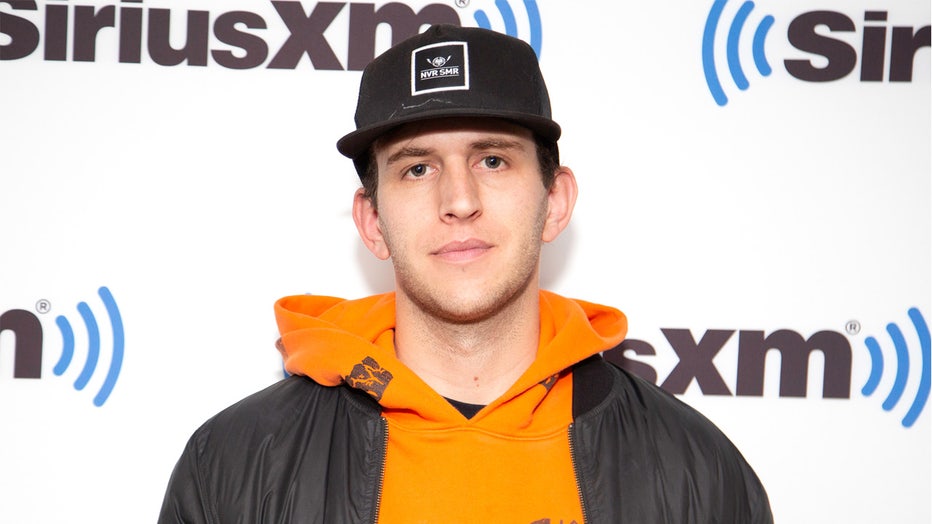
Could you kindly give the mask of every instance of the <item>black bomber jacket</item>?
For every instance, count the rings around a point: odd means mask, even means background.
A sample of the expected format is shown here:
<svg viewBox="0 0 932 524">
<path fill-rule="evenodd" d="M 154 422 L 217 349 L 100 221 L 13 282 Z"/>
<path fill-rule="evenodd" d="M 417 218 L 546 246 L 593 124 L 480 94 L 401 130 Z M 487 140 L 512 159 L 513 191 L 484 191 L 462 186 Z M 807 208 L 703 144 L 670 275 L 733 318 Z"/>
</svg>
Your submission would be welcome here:
<svg viewBox="0 0 932 524">
<path fill-rule="evenodd" d="M 211 418 L 193 434 L 173 471 L 158 520 L 159 524 L 294 523 L 369 523 L 377 520 L 387 428 L 378 405 L 369 395 L 348 387 L 323 387 L 305 377 L 292 376 L 242 400 Z M 595 356 L 576 365 L 573 370 L 573 422 L 568 429 L 575 473 L 586 523 L 681 523 L 764 524 L 774 522 L 767 497 L 758 477 L 730 441 L 706 418 L 665 391 Z"/>
</svg>

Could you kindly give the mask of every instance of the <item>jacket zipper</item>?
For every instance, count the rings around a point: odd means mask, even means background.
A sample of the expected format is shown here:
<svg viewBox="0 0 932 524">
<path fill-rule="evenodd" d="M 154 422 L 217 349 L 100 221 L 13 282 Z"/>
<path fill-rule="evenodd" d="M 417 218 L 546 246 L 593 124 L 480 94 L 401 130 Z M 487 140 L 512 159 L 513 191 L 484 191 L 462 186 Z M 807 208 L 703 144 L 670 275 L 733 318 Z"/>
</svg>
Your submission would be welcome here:
<svg viewBox="0 0 932 524">
<path fill-rule="evenodd" d="M 583 523 L 589 522 L 589 513 L 586 499 L 584 495 L 581 483 L 581 478 L 578 463 L 576 448 L 576 443 L 574 433 L 575 424 L 571 423 L 568 427 L 568 434 L 569 448 L 576 484 L 577 492 L 581 506 L 583 519 Z"/>
<path fill-rule="evenodd" d="M 387 454 L 388 436 L 388 429 L 387 420 L 385 417 L 381 417 L 382 440 L 382 447 L 380 461 L 380 465 L 374 509 L 372 517 L 372 523 L 376 524 L 378 520 L 383 489 L 385 470 L 385 466 Z"/>
</svg>

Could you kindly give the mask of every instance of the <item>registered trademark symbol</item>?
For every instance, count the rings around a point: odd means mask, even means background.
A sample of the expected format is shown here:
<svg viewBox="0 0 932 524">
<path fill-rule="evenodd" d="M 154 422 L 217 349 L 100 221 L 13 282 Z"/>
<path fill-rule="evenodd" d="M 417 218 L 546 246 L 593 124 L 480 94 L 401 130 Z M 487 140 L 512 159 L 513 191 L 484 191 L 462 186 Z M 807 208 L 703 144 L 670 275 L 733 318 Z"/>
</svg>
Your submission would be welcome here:
<svg viewBox="0 0 932 524">
<path fill-rule="evenodd" d="M 47 314 L 51 309 L 51 303 L 45 299 L 41 299 L 37 301 L 35 307 L 37 312 L 41 314 Z"/>
<path fill-rule="evenodd" d="M 455 5 L 461 8 L 466 8 L 469 4 L 469 0 L 455 0 Z"/>
<path fill-rule="evenodd" d="M 856 335 L 860 332 L 861 328 L 861 324 L 855 320 L 851 320 L 846 323 L 845 328 L 846 332 L 850 335 Z"/>
</svg>

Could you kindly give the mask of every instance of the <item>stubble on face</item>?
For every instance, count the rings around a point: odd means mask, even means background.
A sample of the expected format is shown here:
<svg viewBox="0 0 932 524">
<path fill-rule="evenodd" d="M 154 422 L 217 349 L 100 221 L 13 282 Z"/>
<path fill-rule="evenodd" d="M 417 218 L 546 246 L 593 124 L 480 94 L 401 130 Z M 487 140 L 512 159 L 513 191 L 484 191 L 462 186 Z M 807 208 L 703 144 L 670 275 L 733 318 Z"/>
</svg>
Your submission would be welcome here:
<svg viewBox="0 0 932 524">
<path fill-rule="evenodd" d="M 446 323 L 463 325 L 483 322 L 495 316 L 512 304 L 534 284 L 538 276 L 541 247 L 541 237 L 547 214 L 547 202 L 545 198 L 540 200 L 534 211 L 533 226 L 524 230 L 518 237 L 512 239 L 514 252 L 510 264 L 497 274 L 488 275 L 485 283 L 467 283 L 451 289 L 421 277 L 410 259 L 408 250 L 396 249 L 393 230 L 380 216 L 379 223 L 391 256 L 395 274 L 396 291 L 412 302 L 417 309 L 426 316 Z"/>
<path fill-rule="evenodd" d="M 501 180 L 495 175 L 477 174 L 477 184 L 486 188 L 474 197 L 480 199 L 478 217 L 460 217 L 453 221 L 434 218 L 438 212 L 433 180 L 426 182 L 427 193 L 393 181 L 393 187 L 380 185 L 378 224 L 394 268 L 399 307 L 407 300 L 418 315 L 452 324 L 478 323 L 498 315 L 521 297 L 537 302 L 537 281 L 543 233 L 549 210 L 548 190 L 543 186 L 534 138 L 527 129 L 505 122 L 480 119 L 461 119 L 442 122 L 415 124 L 384 140 L 379 153 L 385 172 L 395 176 L 398 169 L 405 170 L 409 163 L 420 162 L 418 151 L 437 151 L 438 158 L 426 153 L 425 162 L 459 162 L 467 155 L 498 155 L 500 146 L 510 168 Z M 480 260 L 460 266 L 449 265 L 427 252 L 451 241 L 473 238 L 492 244 L 490 252 Z M 393 167 L 390 161 L 404 154 L 415 158 L 401 160 Z"/>
</svg>

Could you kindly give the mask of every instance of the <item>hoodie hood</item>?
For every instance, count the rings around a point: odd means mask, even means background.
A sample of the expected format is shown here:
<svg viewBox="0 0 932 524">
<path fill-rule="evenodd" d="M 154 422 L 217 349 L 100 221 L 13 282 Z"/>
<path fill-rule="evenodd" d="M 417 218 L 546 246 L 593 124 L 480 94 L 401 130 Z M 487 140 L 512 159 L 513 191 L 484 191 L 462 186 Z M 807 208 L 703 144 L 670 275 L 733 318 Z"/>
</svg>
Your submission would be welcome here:
<svg viewBox="0 0 932 524">
<path fill-rule="evenodd" d="M 310 295 L 288 296 L 275 303 L 275 313 L 281 337 L 278 347 L 285 361 L 285 369 L 292 374 L 304 375 L 325 386 L 347 385 L 367 392 L 381 404 L 384 410 L 403 411 L 424 420 L 439 422 L 463 419 L 452 406 L 394 356 L 395 294 L 389 293 L 355 300 Z M 487 407 L 477 418 L 499 406 L 529 394 L 531 398 L 524 401 L 529 417 L 558 376 L 577 362 L 620 343 L 627 330 L 626 316 L 616 309 L 587 302 L 565 298 L 547 291 L 540 291 L 540 337 L 536 360 L 506 393 Z"/>
</svg>

